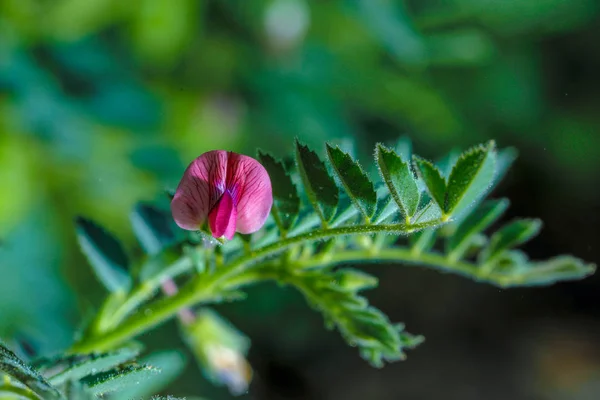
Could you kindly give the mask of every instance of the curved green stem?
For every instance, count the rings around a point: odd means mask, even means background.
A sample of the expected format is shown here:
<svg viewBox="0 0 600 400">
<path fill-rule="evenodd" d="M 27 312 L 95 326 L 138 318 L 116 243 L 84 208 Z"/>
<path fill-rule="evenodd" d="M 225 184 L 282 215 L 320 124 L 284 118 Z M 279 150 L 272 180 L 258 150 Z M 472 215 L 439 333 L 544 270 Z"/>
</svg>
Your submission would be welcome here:
<svg viewBox="0 0 600 400">
<path fill-rule="evenodd" d="M 106 316 L 101 326 L 105 328 L 101 332 L 116 326 L 143 303 L 152 297 L 157 291 L 165 280 L 176 277 L 190 270 L 193 266 L 192 261 L 187 257 L 181 257 L 181 258 L 150 279 L 146 280 L 140 284 L 134 289 L 123 303 L 110 316 Z"/>
<path fill-rule="evenodd" d="M 29 389 L 24 387 L 19 387 L 4 383 L 4 384 L 0 383 L 0 399 L 19 399 L 40 400 L 41 398 L 36 394 Z M 12 397 L 4 397 L 8 395 Z"/>
<path fill-rule="evenodd" d="M 209 275 L 198 275 L 185 285 L 181 289 L 177 295 L 167 298 L 160 299 L 140 309 L 139 305 L 148 298 L 149 294 L 154 286 L 161 283 L 156 279 L 145 283 L 135 290 L 119 311 L 112 321 L 116 321 L 134 310 L 138 309 L 137 313 L 131 316 L 112 330 L 95 335 L 85 337 L 69 350 L 74 353 L 81 353 L 107 350 L 135 336 L 148 330 L 173 316 L 183 307 L 190 307 L 196 304 L 218 300 L 227 289 L 227 281 L 243 272 L 250 265 L 255 264 L 268 257 L 284 251 L 289 248 L 303 243 L 348 235 L 360 235 L 380 233 L 403 235 L 426 228 L 440 225 L 442 220 L 433 220 L 423 223 L 410 225 L 402 224 L 362 225 L 320 229 L 287 238 L 254 250 L 240 257 Z"/>
</svg>

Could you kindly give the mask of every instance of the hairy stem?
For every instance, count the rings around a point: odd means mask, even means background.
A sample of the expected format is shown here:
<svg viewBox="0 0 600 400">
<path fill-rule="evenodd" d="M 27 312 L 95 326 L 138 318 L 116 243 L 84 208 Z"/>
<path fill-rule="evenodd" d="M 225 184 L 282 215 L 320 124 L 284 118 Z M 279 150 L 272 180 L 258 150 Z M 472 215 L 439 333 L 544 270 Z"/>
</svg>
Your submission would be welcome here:
<svg viewBox="0 0 600 400">
<path fill-rule="evenodd" d="M 189 257 L 182 257 L 166 268 L 154 277 L 143 282 L 137 286 L 119 308 L 105 321 L 103 326 L 108 326 L 108 330 L 115 327 L 140 306 L 144 302 L 151 298 L 165 281 L 180 275 L 190 270 L 194 266 Z"/>
<path fill-rule="evenodd" d="M 140 287 L 133 291 L 129 299 L 116 314 L 113 321 L 119 320 L 124 316 L 137 309 L 139 311 L 117 325 L 113 329 L 98 335 L 84 337 L 69 350 L 73 353 L 82 353 L 108 350 L 152 328 L 177 314 L 181 309 L 202 303 L 208 303 L 218 300 L 230 287 L 227 281 L 232 280 L 250 266 L 292 247 L 303 243 L 347 235 L 360 235 L 382 233 L 405 235 L 426 228 L 440 225 L 442 220 L 434 220 L 423 223 L 410 225 L 404 224 L 363 225 L 330 228 L 324 228 L 290 237 L 259 248 L 239 257 L 211 274 L 197 275 L 189 282 L 174 296 L 160 299 L 146 306 L 139 308 L 140 304 L 151 296 L 166 277 L 142 283 Z M 371 253 L 366 259 L 373 258 Z"/>
<path fill-rule="evenodd" d="M 193 310 L 188 307 L 180 309 L 178 315 L 180 320 L 183 324 L 188 325 L 194 322 L 195 318 L 195 314 Z M 168 279 L 162 283 L 162 288 L 164 293 L 168 296 L 175 296 L 178 292 L 178 288 L 175 282 L 171 279 Z"/>
</svg>

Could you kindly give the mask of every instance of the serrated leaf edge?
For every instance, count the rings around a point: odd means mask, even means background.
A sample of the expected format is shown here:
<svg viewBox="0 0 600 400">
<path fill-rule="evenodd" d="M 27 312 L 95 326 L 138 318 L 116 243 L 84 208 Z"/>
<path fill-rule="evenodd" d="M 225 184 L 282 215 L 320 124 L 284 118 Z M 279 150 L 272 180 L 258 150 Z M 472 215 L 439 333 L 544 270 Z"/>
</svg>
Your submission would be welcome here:
<svg viewBox="0 0 600 400">
<path fill-rule="evenodd" d="M 328 143 L 326 143 L 326 151 L 329 162 L 339 181 L 350 199 L 354 205 L 364 216 L 367 222 L 370 222 L 372 217 L 374 216 L 377 210 L 377 198 L 373 183 L 369 178 L 358 161 L 354 159 L 347 153 L 342 150 L 339 146 L 335 146 L 335 148 Z M 353 194 L 351 189 L 334 162 L 331 151 L 337 148 L 343 155 L 348 157 L 353 164 L 358 167 L 360 174 L 370 183 L 372 192 L 375 194 L 375 201 L 373 209 L 370 213 L 363 206 Z"/>
</svg>

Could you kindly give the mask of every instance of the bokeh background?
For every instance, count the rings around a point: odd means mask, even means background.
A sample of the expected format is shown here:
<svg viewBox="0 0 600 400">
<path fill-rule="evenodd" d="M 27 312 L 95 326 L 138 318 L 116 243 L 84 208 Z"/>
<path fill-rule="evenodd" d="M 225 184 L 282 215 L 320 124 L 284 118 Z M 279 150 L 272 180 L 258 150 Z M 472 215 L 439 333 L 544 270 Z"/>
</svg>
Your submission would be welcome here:
<svg viewBox="0 0 600 400">
<path fill-rule="evenodd" d="M 508 216 L 540 216 L 546 228 L 526 249 L 538 259 L 565 252 L 599 263 L 600 149 L 600 4 L 593 0 L 141 0 L 0 0 L 0 337 L 12 343 L 25 342 L 44 355 L 70 345 L 75 330 L 91 315 L 105 294 L 77 248 L 72 219 L 81 214 L 92 217 L 121 238 L 132 255 L 141 253 L 129 227 L 129 213 L 135 201 L 156 199 L 165 186 L 174 186 L 188 161 L 206 150 L 220 148 L 255 154 L 257 146 L 282 156 L 291 150 L 294 136 L 322 150 L 325 140 L 353 139 L 363 164 L 369 164 L 374 143 L 409 135 L 417 153 L 431 158 L 493 138 L 502 146 L 516 146 L 521 156 L 496 194 L 513 200 Z M 308 308 L 298 293 L 266 284 L 252 289 L 248 301 L 217 308 L 252 339 L 250 358 L 256 375 L 247 399 L 600 399 L 600 277 L 545 288 L 504 290 L 421 269 L 377 265 L 369 267 L 382 281 L 367 297 L 394 320 L 406 322 L 408 331 L 425 335 L 428 340 L 403 362 L 372 370 L 335 332 L 325 332 L 321 317 Z M 200 395 L 214 399 L 230 398 L 226 390 L 209 385 L 190 358 L 184 375 L 166 392 L 175 395 Z M 172 322 L 145 337 L 151 349 L 185 349 Z"/>
</svg>

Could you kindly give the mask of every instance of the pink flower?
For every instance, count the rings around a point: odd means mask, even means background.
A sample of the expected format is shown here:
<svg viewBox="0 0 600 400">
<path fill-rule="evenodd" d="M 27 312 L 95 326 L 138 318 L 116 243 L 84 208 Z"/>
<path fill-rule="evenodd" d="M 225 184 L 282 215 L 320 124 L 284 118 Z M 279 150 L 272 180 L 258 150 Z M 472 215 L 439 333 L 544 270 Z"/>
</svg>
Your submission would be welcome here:
<svg viewBox="0 0 600 400">
<path fill-rule="evenodd" d="M 207 220 L 213 236 L 217 238 L 224 237 L 230 240 L 236 232 L 247 234 L 255 232 L 263 226 L 268 216 L 273 202 L 271 182 L 267 172 L 261 164 L 251 157 L 221 150 L 215 150 L 203 154 L 192 162 L 185 171 L 171 203 L 172 215 L 178 226 L 187 230 L 198 230 Z"/>
</svg>

